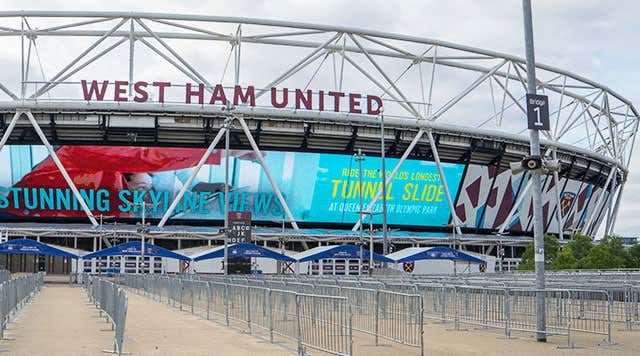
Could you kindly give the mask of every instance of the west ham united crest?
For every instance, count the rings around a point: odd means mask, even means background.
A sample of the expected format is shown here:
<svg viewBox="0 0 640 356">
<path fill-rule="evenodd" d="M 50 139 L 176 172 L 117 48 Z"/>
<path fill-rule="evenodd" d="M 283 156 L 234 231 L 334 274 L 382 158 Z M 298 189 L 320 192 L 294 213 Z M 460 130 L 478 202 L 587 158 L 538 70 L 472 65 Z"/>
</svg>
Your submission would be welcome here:
<svg viewBox="0 0 640 356">
<path fill-rule="evenodd" d="M 403 270 L 408 273 L 412 273 L 414 269 L 414 262 L 406 262 L 404 263 L 403 264 Z"/>
<path fill-rule="evenodd" d="M 564 192 L 562 196 L 560 204 L 561 204 L 561 213 L 563 217 L 568 213 L 575 199 L 576 195 L 576 193 L 570 192 Z"/>
</svg>

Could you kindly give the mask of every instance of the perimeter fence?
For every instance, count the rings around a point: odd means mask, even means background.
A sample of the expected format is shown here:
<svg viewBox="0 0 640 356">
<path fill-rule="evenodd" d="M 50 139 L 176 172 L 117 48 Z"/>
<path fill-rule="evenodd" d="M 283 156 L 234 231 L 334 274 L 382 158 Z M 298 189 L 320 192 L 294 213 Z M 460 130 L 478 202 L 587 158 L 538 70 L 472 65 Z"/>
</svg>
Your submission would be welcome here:
<svg viewBox="0 0 640 356">
<path fill-rule="evenodd" d="M 11 280 L 11 272 L 7 270 L 0 270 L 0 283 L 6 282 L 10 280 Z"/>
<path fill-rule="evenodd" d="M 124 290 L 113 283 L 98 277 L 87 276 L 83 281 L 87 293 L 92 303 L 98 308 L 101 317 L 104 311 L 106 320 L 112 327 L 115 332 L 114 336 L 113 349 L 108 351 L 119 355 L 123 355 L 123 346 L 126 318 L 128 306 L 128 298 Z"/>
<path fill-rule="evenodd" d="M 565 338 L 568 347 L 572 347 L 577 334 L 602 336 L 602 344 L 612 344 L 612 328 L 616 325 L 624 325 L 626 330 L 632 330 L 640 324 L 638 309 L 640 300 L 640 273 L 616 272 L 609 274 L 602 272 L 589 274 L 572 273 L 558 274 L 549 273 L 546 290 L 537 290 L 531 287 L 535 284 L 533 275 L 521 273 L 513 274 L 495 274 L 424 276 L 397 276 L 389 277 L 280 275 L 276 276 L 200 276 L 182 277 L 223 281 L 229 283 L 270 286 L 286 289 L 313 289 L 317 294 L 348 295 L 354 290 L 362 290 L 352 301 L 354 312 L 354 330 L 375 330 L 377 336 L 380 332 L 372 321 L 379 317 L 370 315 L 383 308 L 374 300 L 375 290 L 421 296 L 424 309 L 423 319 L 444 323 L 453 323 L 454 329 L 458 330 L 465 325 L 486 329 L 500 330 L 509 339 L 514 332 L 534 334 L 538 333 L 536 325 L 536 295 L 544 295 L 547 326 L 545 333 L 549 336 L 559 336 Z M 394 332 L 400 325 L 393 325 Z M 362 318 L 356 313 L 363 311 Z M 402 325 L 411 325 L 411 321 Z"/>
<path fill-rule="evenodd" d="M 305 355 L 307 348 L 335 355 L 353 355 L 352 315 L 351 304 L 347 298 L 340 296 L 309 294 L 292 291 L 228 283 L 223 283 L 164 276 L 122 274 L 116 276 L 116 283 L 138 290 L 149 297 L 211 320 L 221 321 L 227 326 L 240 328 L 247 333 L 266 334 L 271 342 L 278 342 L 276 338 L 293 342 L 299 355 Z"/>
<path fill-rule="evenodd" d="M 580 272 L 547 273 L 546 290 L 534 290 L 535 275 L 528 273 L 447 275 L 435 276 L 312 276 L 300 275 L 226 276 L 206 275 L 146 276 L 142 277 L 131 275 L 118 276 L 120 281 L 143 291 L 151 297 L 207 318 L 219 318 L 227 325 L 235 324 L 250 332 L 265 331 L 273 342 L 274 337 L 282 337 L 297 341 L 304 347 L 340 354 L 350 353 L 343 345 L 350 345 L 354 341 L 336 342 L 335 335 L 345 334 L 341 330 L 368 335 L 379 345 L 384 340 L 396 344 L 414 347 L 423 352 L 424 346 L 424 324 L 428 322 L 452 324 L 454 330 L 471 327 L 503 333 L 506 338 L 511 338 L 514 333 L 535 335 L 539 332 L 536 327 L 536 297 L 542 293 L 545 301 L 546 335 L 561 337 L 570 348 L 577 342 L 597 342 L 579 335 L 601 337 L 600 345 L 613 343 L 612 329 L 622 326 L 627 330 L 639 329 L 640 323 L 640 271 L 591 271 Z M 323 297 L 342 298 L 348 307 L 344 321 L 335 323 L 330 319 L 332 311 L 340 308 L 327 308 Z M 305 329 L 305 321 L 313 325 L 342 325 L 340 331 L 324 328 L 323 335 L 306 335 L 315 328 Z M 301 295 L 313 296 L 312 300 L 303 297 L 305 305 L 296 310 Z"/>
<path fill-rule="evenodd" d="M 44 284 L 42 273 L 32 274 L 33 275 L 22 276 L 12 280 L 9 273 L 9 279 L 0 284 L 0 317 L 2 318 L 0 322 L 0 339 L 4 338 L 4 332 L 12 317 L 29 302 L 34 295 L 39 292 Z"/>
</svg>

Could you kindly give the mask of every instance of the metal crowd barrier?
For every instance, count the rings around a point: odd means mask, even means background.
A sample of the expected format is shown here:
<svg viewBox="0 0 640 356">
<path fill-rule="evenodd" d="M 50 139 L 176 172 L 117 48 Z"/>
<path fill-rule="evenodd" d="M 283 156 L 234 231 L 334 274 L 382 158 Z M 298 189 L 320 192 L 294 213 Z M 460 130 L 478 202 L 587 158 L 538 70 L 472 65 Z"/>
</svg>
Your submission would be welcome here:
<svg viewBox="0 0 640 356">
<path fill-rule="evenodd" d="M 5 281 L 0 284 L 0 339 L 4 338 L 4 332 L 12 317 L 29 302 L 35 293 L 39 292 L 44 284 L 42 272 L 32 275 L 24 276 L 11 280 L 9 274 L 9 280 Z"/>
<path fill-rule="evenodd" d="M 10 271 L 6 270 L 0 270 L 0 283 L 3 283 L 11 280 L 11 275 Z"/>
<path fill-rule="evenodd" d="M 85 287 L 88 295 L 91 301 L 99 309 L 101 317 L 103 310 L 106 315 L 106 321 L 110 322 L 115 333 L 114 337 L 113 350 L 105 350 L 105 352 L 123 355 L 123 346 L 125 325 L 128 306 L 128 299 L 125 292 L 115 284 L 106 280 L 96 277 L 89 277 L 84 280 Z"/>
<path fill-rule="evenodd" d="M 354 330 L 364 332 L 379 337 L 414 346 L 418 329 L 414 328 L 405 332 L 396 332 L 400 325 L 412 325 L 407 316 L 403 324 L 393 324 L 395 329 L 388 330 L 380 328 L 380 317 L 372 314 L 384 306 L 369 301 L 369 314 L 357 300 L 366 300 L 373 291 L 382 291 L 409 294 L 418 294 L 423 298 L 424 318 L 454 324 L 454 329 L 460 329 L 460 325 L 471 325 L 486 329 L 501 329 L 506 337 L 511 337 L 512 332 L 536 333 L 535 298 L 536 293 L 544 293 L 546 302 L 547 335 L 554 335 L 566 337 L 568 347 L 572 345 L 572 334 L 579 333 L 601 335 L 605 337 L 604 343 L 612 343 L 611 329 L 614 323 L 624 324 L 627 331 L 640 327 L 640 274 L 624 274 L 625 282 L 609 280 L 602 271 L 574 281 L 574 274 L 552 274 L 546 291 L 537 291 L 530 288 L 532 283 L 528 276 L 523 274 L 488 276 L 438 276 L 404 277 L 314 276 L 288 275 L 254 277 L 218 276 L 208 278 L 229 283 L 265 284 L 291 290 L 297 290 L 306 285 L 313 285 L 315 294 L 337 295 L 346 296 L 352 301 Z M 616 278 L 622 275 L 614 272 Z M 403 335 L 399 339 L 395 335 Z"/>
<path fill-rule="evenodd" d="M 116 276 L 116 283 L 138 290 L 152 298 L 156 298 L 176 307 L 210 319 L 214 316 L 222 317 L 226 326 L 239 325 L 246 333 L 253 333 L 259 330 L 268 333 L 271 342 L 275 342 L 275 337 L 281 337 L 295 342 L 299 355 L 305 355 L 308 348 L 336 355 L 352 355 L 351 305 L 346 297 L 299 293 L 295 291 L 282 290 L 246 285 L 201 281 L 188 278 L 179 278 L 162 276 L 132 275 L 125 275 Z"/>
<path fill-rule="evenodd" d="M 204 280 L 217 281 L 212 283 L 234 284 L 248 286 L 262 285 L 269 288 L 297 293 L 324 296 L 344 297 L 351 303 L 352 329 L 373 336 L 375 340 L 375 345 L 380 345 L 379 338 L 399 344 L 418 348 L 423 355 L 424 343 L 423 311 L 422 298 L 415 287 L 403 288 L 407 293 L 400 293 L 383 289 L 370 289 L 358 287 L 361 283 L 352 281 L 326 280 L 321 281 L 338 284 L 317 284 L 315 280 L 286 280 L 239 277 L 225 277 L 186 275 L 173 279 L 190 279 L 197 278 Z M 372 282 L 369 286 L 381 287 L 381 285 Z"/>
</svg>

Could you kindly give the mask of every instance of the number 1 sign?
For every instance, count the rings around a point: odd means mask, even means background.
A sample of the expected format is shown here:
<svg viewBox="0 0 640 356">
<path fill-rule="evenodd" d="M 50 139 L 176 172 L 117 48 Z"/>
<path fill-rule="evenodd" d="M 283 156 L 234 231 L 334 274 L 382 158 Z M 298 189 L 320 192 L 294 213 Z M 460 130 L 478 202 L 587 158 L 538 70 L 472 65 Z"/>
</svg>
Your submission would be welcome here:
<svg viewBox="0 0 640 356">
<path fill-rule="evenodd" d="M 528 128 L 534 130 L 549 130 L 550 128 L 549 112 L 548 97 L 544 95 L 527 94 L 526 97 L 527 108 Z"/>
</svg>

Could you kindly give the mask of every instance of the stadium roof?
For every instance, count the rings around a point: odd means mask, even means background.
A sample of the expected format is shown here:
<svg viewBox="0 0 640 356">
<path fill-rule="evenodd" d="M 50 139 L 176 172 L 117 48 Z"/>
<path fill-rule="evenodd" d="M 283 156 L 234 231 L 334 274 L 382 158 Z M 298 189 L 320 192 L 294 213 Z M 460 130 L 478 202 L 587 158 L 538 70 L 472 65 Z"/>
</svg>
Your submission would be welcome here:
<svg viewBox="0 0 640 356">
<path fill-rule="evenodd" d="M 298 262 L 314 261 L 324 259 L 360 259 L 360 249 L 358 246 L 350 245 L 332 245 L 330 246 L 320 246 L 302 252 L 293 256 Z M 390 262 L 394 262 L 393 260 L 377 253 L 373 253 L 373 259 L 377 261 Z M 362 254 L 363 259 L 368 260 L 370 251 L 364 248 L 362 251 L 363 255 Z"/>
<path fill-rule="evenodd" d="M 83 256 L 82 259 L 89 259 L 110 256 L 141 256 L 141 242 L 133 241 L 127 243 L 123 243 L 115 246 L 97 251 Z M 164 257 L 182 260 L 190 260 L 190 258 L 188 257 L 163 248 L 149 243 L 145 243 L 144 254 L 145 256 L 154 257 Z"/>
<path fill-rule="evenodd" d="M 74 237 L 83 238 L 104 237 L 108 239 L 117 238 L 139 238 L 143 234 L 140 230 L 140 226 L 130 224 L 104 225 L 95 228 L 88 224 L 74 224 L 38 223 L 0 223 L 0 232 L 6 233 L 10 236 L 47 237 Z M 506 245 L 526 245 L 533 240 L 528 236 L 507 235 L 499 238 L 493 235 L 466 233 L 461 235 L 441 232 L 411 231 L 403 230 L 389 230 L 388 235 L 392 242 L 405 243 L 417 243 L 446 244 L 451 242 L 480 244 L 494 242 L 499 239 Z M 252 234 L 256 240 L 277 241 L 311 241 L 334 242 L 352 242 L 359 239 L 358 231 L 333 229 L 305 229 L 254 227 Z M 223 235 L 220 231 L 221 227 L 209 226 L 196 226 L 166 225 L 162 228 L 151 225 L 145 235 L 150 238 L 161 239 L 207 239 L 211 240 L 222 239 Z M 374 235 L 374 241 L 382 240 L 382 232 L 376 231 Z M 365 232 L 365 239 L 369 234 Z"/>
<path fill-rule="evenodd" d="M 239 243 L 235 244 L 227 245 L 228 253 L 228 257 L 242 257 L 247 258 L 256 257 L 272 259 L 291 262 L 295 261 L 294 259 L 273 249 L 255 244 L 247 243 Z M 191 256 L 192 261 L 198 261 L 224 257 L 224 246 L 218 246 Z"/>
<path fill-rule="evenodd" d="M 420 248 L 417 247 L 407 248 L 388 255 L 386 256 L 396 262 L 411 262 L 419 260 L 444 260 L 459 261 L 482 264 L 486 264 L 486 261 L 482 260 L 464 252 L 450 248 L 441 246 L 436 247 Z"/>
<path fill-rule="evenodd" d="M 15 239 L 0 243 L 0 253 L 5 254 L 26 254 L 37 255 L 60 256 L 70 258 L 77 259 L 79 256 L 60 248 L 33 240 L 24 238 L 25 239 Z"/>
</svg>

